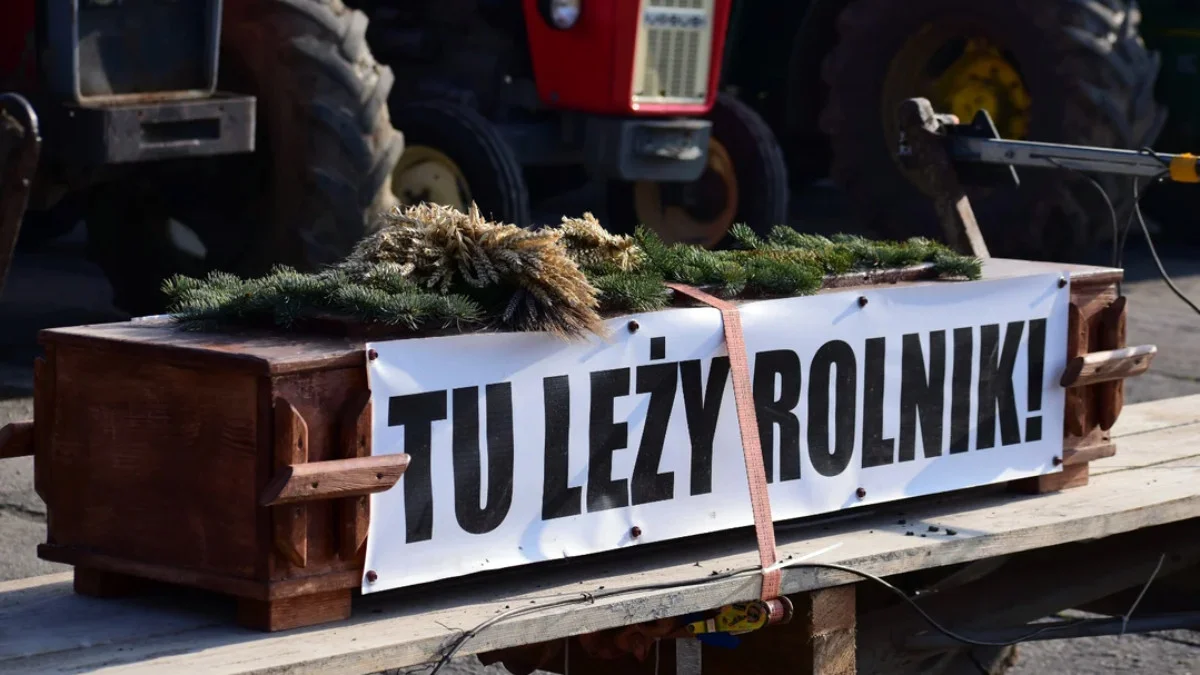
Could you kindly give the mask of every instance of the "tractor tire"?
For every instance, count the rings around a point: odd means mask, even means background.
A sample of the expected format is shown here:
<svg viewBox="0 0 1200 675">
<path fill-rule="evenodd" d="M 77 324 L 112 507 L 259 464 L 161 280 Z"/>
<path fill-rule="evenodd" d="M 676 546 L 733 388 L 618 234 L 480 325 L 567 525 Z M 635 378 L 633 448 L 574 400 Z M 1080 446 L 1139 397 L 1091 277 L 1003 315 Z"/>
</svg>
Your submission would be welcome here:
<svg viewBox="0 0 1200 675">
<path fill-rule="evenodd" d="M 1044 0 L 911 0 L 852 0 L 838 20 L 839 42 L 826 57 L 821 73 L 829 95 L 820 123 L 832 144 L 832 175 L 869 228 L 888 238 L 919 236 L 941 238 L 930 197 L 902 172 L 895 157 L 894 111 L 904 97 L 930 97 L 939 113 L 952 112 L 919 87 L 897 90 L 889 84 L 909 44 L 941 34 L 964 38 L 982 35 L 1004 52 L 1026 91 L 1026 140 L 1135 149 L 1154 143 L 1166 116 L 1154 99 L 1154 85 L 1159 68 L 1159 56 L 1148 52 L 1139 36 L 1140 11 L 1130 0 L 1094 0 L 1090 2 L 1048 2 Z M 1104 198 L 1083 175 L 1068 171 L 1021 169 L 1022 186 L 968 188 L 968 195 L 993 256 L 1069 261 L 1081 259 L 1112 238 L 1115 225 Z M 1129 179 L 1097 174 L 1096 178 L 1113 202 L 1122 227 L 1133 205 Z"/>
<path fill-rule="evenodd" d="M 532 222 L 529 192 L 522 167 L 513 150 L 495 125 L 470 106 L 451 101 L 429 100 L 394 107 L 392 115 L 405 134 L 407 149 L 394 170 L 392 187 L 400 202 L 407 205 L 426 202 L 452 206 L 464 212 L 475 203 L 485 218 L 528 228 Z"/>
<path fill-rule="evenodd" d="M 669 243 L 683 242 L 710 248 L 730 245 L 729 229 L 736 224 L 746 224 L 757 233 L 766 235 L 774 225 L 786 225 L 789 212 L 789 187 L 787 169 L 779 143 L 770 128 L 757 112 L 729 94 L 720 93 L 707 117 L 712 123 L 708 165 L 702 177 L 689 183 L 667 183 L 610 181 L 608 187 L 608 230 L 630 233 L 637 224 L 644 224 Z M 669 197 L 672 192 L 682 193 L 678 201 Z"/>
<path fill-rule="evenodd" d="M 160 186 L 164 204 L 161 216 L 140 224 L 140 235 L 149 240 L 130 245 L 126 224 L 112 218 L 123 210 L 105 203 L 87 215 L 89 230 L 94 231 L 97 260 L 110 278 L 118 307 L 139 314 L 163 309 L 162 281 L 173 272 L 172 256 L 150 262 L 145 256 L 167 246 L 167 214 L 191 228 L 206 247 L 203 270 L 218 269 L 244 275 L 262 274 L 278 263 L 310 271 L 339 261 L 379 225 L 379 216 L 398 204 L 390 189 L 390 174 L 404 149 L 404 137 L 391 125 L 386 104 L 394 79 L 390 69 L 376 63 L 365 40 L 367 17 L 335 0 L 230 0 L 224 5 L 219 89 L 257 97 L 255 153 L 193 160 L 183 165 L 182 177 Z M 123 198 L 115 193 L 100 202 Z"/>
</svg>

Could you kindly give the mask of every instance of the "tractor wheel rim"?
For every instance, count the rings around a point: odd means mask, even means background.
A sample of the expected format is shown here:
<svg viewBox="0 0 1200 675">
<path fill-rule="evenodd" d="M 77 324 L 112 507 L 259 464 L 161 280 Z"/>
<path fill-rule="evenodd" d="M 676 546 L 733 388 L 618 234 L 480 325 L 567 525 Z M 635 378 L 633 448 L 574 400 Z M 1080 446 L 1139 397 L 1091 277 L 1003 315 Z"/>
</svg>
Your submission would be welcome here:
<svg viewBox="0 0 1200 675">
<path fill-rule="evenodd" d="M 461 170 L 453 160 L 441 151 L 428 146 L 407 146 L 392 174 L 392 189 L 399 201 L 408 207 L 422 202 L 453 207 L 467 213 L 472 200 L 468 184 Z"/>
<path fill-rule="evenodd" d="M 925 25 L 905 42 L 889 63 L 881 93 L 883 123 L 889 148 L 895 147 L 899 134 L 895 117 L 897 107 L 902 100 L 918 96 L 929 99 L 936 112 L 954 114 L 963 123 L 969 123 L 978 110 L 987 110 L 1002 138 L 1020 140 L 1027 139 L 1031 117 L 1031 97 L 1020 72 L 1011 56 L 1006 55 L 996 42 L 988 38 L 983 27 L 968 21 L 946 20 Z M 918 172 L 901 166 L 901 171 L 918 186 L 925 190 Z"/>
<path fill-rule="evenodd" d="M 726 235 L 733 224 L 738 209 L 739 187 L 734 164 L 726 148 L 716 139 L 710 139 L 707 164 L 701 177 L 688 185 L 674 186 L 654 181 L 640 181 L 634 184 L 634 200 L 635 214 L 639 222 L 652 230 L 667 243 L 687 243 L 710 248 L 718 244 Z M 670 193 L 687 190 L 709 203 L 705 213 L 701 205 L 673 198 Z"/>
</svg>

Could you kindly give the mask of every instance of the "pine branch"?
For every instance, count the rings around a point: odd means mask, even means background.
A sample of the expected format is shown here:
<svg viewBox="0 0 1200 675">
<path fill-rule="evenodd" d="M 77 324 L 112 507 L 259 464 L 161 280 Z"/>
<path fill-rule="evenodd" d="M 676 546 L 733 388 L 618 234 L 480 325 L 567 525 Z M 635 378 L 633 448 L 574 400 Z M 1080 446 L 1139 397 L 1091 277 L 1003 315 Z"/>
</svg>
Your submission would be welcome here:
<svg viewBox="0 0 1200 675">
<path fill-rule="evenodd" d="M 705 287 L 720 296 L 796 296 L 817 291 L 825 275 L 932 263 L 938 277 L 979 279 L 982 262 L 955 253 L 938 242 L 916 238 L 903 242 L 881 242 L 850 235 L 818 236 L 778 225 L 764 239 L 744 224 L 730 230 L 736 249 L 716 251 L 683 244 L 668 244 L 647 228 L 639 226 L 632 237 L 609 234 L 589 212 L 580 218 L 564 218 L 557 228 L 528 230 L 487 221 L 474 206 L 465 214 L 448 207 L 423 204 L 389 214 L 382 227 L 359 243 L 346 261 L 314 274 L 280 266 L 261 278 L 243 279 L 217 271 L 202 279 L 174 276 L 163 285 L 176 320 L 189 329 L 212 329 L 227 325 L 294 327 L 309 318 L 330 317 L 412 331 L 433 327 L 467 330 L 493 326 L 513 330 L 545 331 L 568 337 L 604 330 L 600 313 L 653 311 L 667 307 L 671 297 L 663 282 L 676 282 Z"/>
</svg>

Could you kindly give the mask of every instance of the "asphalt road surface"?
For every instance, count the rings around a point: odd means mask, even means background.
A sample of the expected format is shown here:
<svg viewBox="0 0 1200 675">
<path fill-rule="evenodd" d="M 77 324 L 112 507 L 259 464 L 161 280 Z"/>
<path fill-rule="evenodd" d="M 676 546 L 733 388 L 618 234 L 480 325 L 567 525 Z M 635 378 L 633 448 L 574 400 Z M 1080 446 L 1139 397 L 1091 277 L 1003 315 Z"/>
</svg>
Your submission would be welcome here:
<svg viewBox="0 0 1200 675">
<path fill-rule="evenodd" d="M 80 231 L 39 250 L 20 251 L 0 303 L 0 424 L 31 417 L 32 362 L 37 353 L 36 334 L 41 328 L 120 320 L 125 317 L 110 305 L 111 292 L 100 273 L 83 259 Z M 1200 342 L 1192 331 L 1200 330 L 1200 318 L 1182 304 L 1159 278 L 1145 247 L 1130 252 L 1125 288 L 1130 308 L 1128 338 L 1131 344 L 1154 343 L 1160 351 L 1150 372 L 1127 383 L 1127 400 L 1134 403 L 1200 392 Z M 1159 634 L 1042 642 L 1022 646 L 1012 675 L 1052 673 L 1095 675 L 1106 673 L 1200 674 L 1200 632 L 1173 631 Z M 35 546 L 44 540 L 45 508 L 32 489 L 32 461 L 28 458 L 0 462 L 0 580 L 28 577 L 68 569 L 36 559 Z M 1200 249 L 1163 245 L 1166 266 L 1181 290 L 1200 300 Z M 804 210 L 809 217 L 816 213 L 815 229 L 827 229 L 837 214 L 819 206 Z M 455 668 L 458 675 L 502 672 L 476 666 Z"/>
</svg>

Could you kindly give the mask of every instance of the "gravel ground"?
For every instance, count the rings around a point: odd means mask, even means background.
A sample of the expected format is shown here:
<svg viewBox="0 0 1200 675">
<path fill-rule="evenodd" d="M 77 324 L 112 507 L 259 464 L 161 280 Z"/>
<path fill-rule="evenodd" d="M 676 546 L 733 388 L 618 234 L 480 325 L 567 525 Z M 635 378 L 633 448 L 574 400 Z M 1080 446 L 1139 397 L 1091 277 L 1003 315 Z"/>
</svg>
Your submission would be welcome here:
<svg viewBox="0 0 1200 675">
<path fill-rule="evenodd" d="M 77 232 L 46 250 L 20 253 L 0 303 L 0 423 L 32 417 L 30 390 L 36 331 L 44 327 L 118 320 L 122 317 L 110 306 L 110 291 L 96 269 L 82 260 Z M 1130 299 L 1129 343 L 1155 343 L 1160 352 L 1150 373 L 1127 383 L 1127 400 L 1134 403 L 1200 392 L 1200 341 L 1191 336 L 1199 320 L 1161 282 L 1148 255 L 1137 250 L 1128 264 L 1126 292 Z M 1012 675 L 1059 673 L 1086 675 L 1127 672 L 1183 675 L 1200 672 L 1200 632 L 1174 631 L 1165 633 L 1043 642 L 1023 646 Z M 19 578 L 65 570 L 63 566 L 36 559 L 35 546 L 44 540 L 45 508 L 32 489 L 32 460 L 24 458 L 0 462 L 0 542 L 0 580 Z M 1179 286 L 1193 297 L 1200 299 L 1200 251 L 1172 248 L 1165 263 Z M 499 675 L 504 671 L 467 663 L 453 670 L 456 675 Z M 822 218 L 822 204 L 805 212 Z"/>
</svg>

